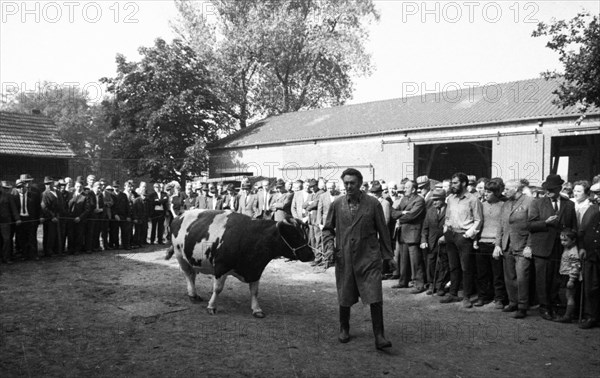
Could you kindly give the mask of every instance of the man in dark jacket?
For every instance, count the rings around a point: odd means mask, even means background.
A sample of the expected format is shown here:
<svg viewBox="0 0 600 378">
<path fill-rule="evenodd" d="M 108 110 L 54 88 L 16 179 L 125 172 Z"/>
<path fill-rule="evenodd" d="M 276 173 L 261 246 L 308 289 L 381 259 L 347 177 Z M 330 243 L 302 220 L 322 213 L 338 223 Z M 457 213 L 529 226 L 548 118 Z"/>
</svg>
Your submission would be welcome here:
<svg viewBox="0 0 600 378">
<path fill-rule="evenodd" d="M 61 243 L 60 217 L 63 209 L 63 199 L 55 190 L 55 183 L 53 179 L 47 176 L 44 181 L 46 189 L 42 194 L 41 207 L 45 220 L 43 224 L 43 244 L 44 256 L 49 257 L 59 254 L 62 254 Z"/>
<path fill-rule="evenodd" d="M 421 243 L 420 248 L 428 251 L 427 255 L 426 266 L 427 279 L 431 284 L 426 294 L 431 295 L 437 291 L 438 295 L 443 296 L 445 293 L 445 286 L 449 282 L 450 278 L 448 267 L 448 257 L 445 248 L 445 242 L 443 232 L 443 227 L 445 222 L 446 204 L 445 202 L 446 196 L 444 189 L 434 189 L 431 196 L 432 204 L 427 211 L 423 224 L 421 235 Z"/>
<path fill-rule="evenodd" d="M 410 293 L 417 294 L 425 291 L 424 264 L 423 257 L 419 248 L 421 240 L 421 233 L 422 223 L 424 219 L 426 207 L 424 199 L 415 193 L 417 188 L 415 181 L 410 180 L 405 183 L 405 197 L 402 198 L 400 205 L 397 209 L 392 209 L 392 218 L 398 220 L 401 226 L 400 237 L 400 243 L 401 247 L 400 256 L 400 275 L 399 284 L 392 286 L 394 288 L 403 288 L 407 287 L 410 279 L 410 273 L 412 270 L 412 278 L 415 282 L 413 291 Z"/>
<path fill-rule="evenodd" d="M 126 250 L 131 249 L 131 216 L 132 212 L 131 207 L 131 203 L 127 194 L 121 190 L 120 183 L 119 181 L 113 181 L 113 187 L 115 194 L 115 201 L 113 207 L 113 216 L 114 220 L 113 227 L 111 231 L 111 239 L 115 247 L 118 248 L 119 244 L 119 229 L 120 233 L 121 247 Z"/>
<path fill-rule="evenodd" d="M 2 262 L 8 264 L 12 263 L 12 255 L 13 242 L 11 232 L 11 226 L 18 222 L 20 225 L 20 217 L 17 208 L 16 202 L 10 192 L 12 188 L 12 185 L 6 181 L 2 181 L 0 185 L 0 237 L 1 253 Z"/>
<path fill-rule="evenodd" d="M 529 248 L 524 256 L 530 259 L 532 254 L 535 268 L 536 290 L 540 307 L 539 312 L 543 319 L 553 320 L 553 305 L 558 304 L 558 294 L 560 286 L 559 265 L 563 249 L 560 240 L 560 232 L 567 227 L 576 231 L 577 227 L 574 202 L 559 195 L 564 182 L 559 175 L 552 174 L 547 176 L 546 181 L 541 185 L 547 192 L 546 197 L 535 200 L 532 204 L 527 225 L 530 235 L 527 245 Z"/>
<path fill-rule="evenodd" d="M 68 232 L 68 249 L 70 254 L 77 254 L 81 252 L 85 242 L 84 237 L 87 219 L 91 210 L 89 201 L 87 195 L 84 194 L 82 181 L 76 181 L 74 185 L 74 192 L 68 204 L 69 211 Z"/>
</svg>

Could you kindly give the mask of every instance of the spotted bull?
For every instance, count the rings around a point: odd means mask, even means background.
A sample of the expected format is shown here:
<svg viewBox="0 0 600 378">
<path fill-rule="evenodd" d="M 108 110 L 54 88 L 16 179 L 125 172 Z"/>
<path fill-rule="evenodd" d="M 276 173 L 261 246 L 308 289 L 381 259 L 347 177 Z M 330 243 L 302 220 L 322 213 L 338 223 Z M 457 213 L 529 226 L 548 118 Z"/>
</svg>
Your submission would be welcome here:
<svg viewBox="0 0 600 378">
<path fill-rule="evenodd" d="M 232 275 L 249 285 L 251 296 L 251 307 L 253 316 L 260 318 L 265 316 L 259 305 L 257 297 L 260 278 L 265 268 L 272 259 L 283 256 L 292 260 L 309 261 L 314 260 L 314 253 L 308 245 L 307 226 L 292 218 L 277 222 L 269 220 L 254 220 L 247 216 L 227 211 L 209 210 L 189 210 L 172 221 L 171 234 L 172 245 L 167 252 L 167 261 L 174 253 L 187 280 L 187 293 L 192 302 L 199 302 L 203 299 L 196 293 L 195 280 L 197 272 L 213 276 L 213 291 L 207 307 L 208 314 L 216 314 L 216 301 L 223 288 L 228 275 Z"/>
</svg>

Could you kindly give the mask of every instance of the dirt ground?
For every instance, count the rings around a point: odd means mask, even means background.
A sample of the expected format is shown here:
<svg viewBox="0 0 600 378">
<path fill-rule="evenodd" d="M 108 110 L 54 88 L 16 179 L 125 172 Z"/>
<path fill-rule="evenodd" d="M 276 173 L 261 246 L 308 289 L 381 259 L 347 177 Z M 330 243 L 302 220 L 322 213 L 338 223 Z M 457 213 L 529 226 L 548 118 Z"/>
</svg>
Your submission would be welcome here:
<svg viewBox="0 0 600 378">
<path fill-rule="evenodd" d="M 230 276 L 218 303 L 218 313 L 212 317 L 205 312 L 206 304 L 192 304 L 187 299 L 184 280 L 175 260 L 163 261 L 165 248 L 150 247 L 127 254 L 122 251 L 56 258 L 0 266 L 0 376 L 88 377 L 209 376 L 285 377 L 390 376 L 433 376 L 456 377 L 530 376 L 577 377 L 600 376 L 600 328 L 582 331 L 573 324 L 567 325 L 544 321 L 533 311 L 525 320 L 516 320 L 490 306 L 463 310 L 459 304 L 443 304 L 425 294 L 412 295 L 405 289 L 393 290 L 391 281 L 384 281 L 384 311 L 386 335 L 394 344 L 389 352 L 377 351 L 374 346 L 368 305 L 356 304 L 352 310 L 350 343 L 341 345 L 337 340 L 338 318 L 333 268 L 324 273 L 300 262 L 272 261 L 262 277 L 259 300 L 267 318 L 258 320 L 251 316 L 248 286 Z M 210 279 L 200 276 L 197 283 L 200 295 L 208 299 L 211 287 Z"/>
</svg>

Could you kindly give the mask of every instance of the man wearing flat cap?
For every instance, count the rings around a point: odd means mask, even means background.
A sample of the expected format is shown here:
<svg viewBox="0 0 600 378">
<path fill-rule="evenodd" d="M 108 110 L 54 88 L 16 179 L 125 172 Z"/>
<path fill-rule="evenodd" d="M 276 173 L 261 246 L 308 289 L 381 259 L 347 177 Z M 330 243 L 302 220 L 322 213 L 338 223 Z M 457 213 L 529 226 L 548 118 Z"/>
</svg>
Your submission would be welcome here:
<svg viewBox="0 0 600 378">
<path fill-rule="evenodd" d="M 431 184 L 429 179 L 426 175 L 424 176 L 419 176 L 416 181 L 417 181 L 417 194 L 421 196 L 425 200 L 426 208 L 429 209 L 432 204 L 432 199 Z"/>
<path fill-rule="evenodd" d="M 427 280 L 430 284 L 427 294 L 431 295 L 437 292 L 439 296 L 445 295 L 445 286 L 450 280 L 450 275 L 448 265 L 448 258 L 445 247 L 445 242 L 443 230 L 446 213 L 446 194 L 444 190 L 440 188 L 432 190 L 432 205 L 427 211 L 422 227 L 420 248 L 427 251 L 425 265 Z"/>
<path fill-rule="evenodd" d="M 560 195 L 561 190 L 564 182 L 558 174 L 549 174 L 542 186 L 546 192 L 546 196 L 538 199 L 532 203 L 527 224 L 530 234 L 526 249 L 523 253 L 524 257 L 533 259 L 533 263 L 535 267 L 536 290 L 540 307 L 539 311 L 542 318 L 549 320 L 553 319 L 554 306 L 557 299 L 560 285 L 559 268 L 562 252 L 562 248 L 559 235 L 564 228 L 577 229 L 577 223 L 574 203 Z"/>
<path fill-rule="evenodd" d="M 13 241 L 11 233 L 11 226 L 19 221 L 20 224 L 20 217 L 17 209 L 16 202 L 10 192 L 13 186 L 7 181 L 1 181 L 0 186 L 0 236 L 1 254 L 2 262 L 8 264 L 12 263 L 12 259 Z"/>
<path fill-rule="evenodd" d="M 281 221 L 288 217 L 292 216 L 291 212 L 291 208 L 293 197 L 293 192 L 287 191 L 285 187 L 286 183 L 282 179 L 278 179 L 275 186 L 276 192 L 274 196 L 274 200 L 271 206 L 273 213 L 275 221 Z"/>
</svg>

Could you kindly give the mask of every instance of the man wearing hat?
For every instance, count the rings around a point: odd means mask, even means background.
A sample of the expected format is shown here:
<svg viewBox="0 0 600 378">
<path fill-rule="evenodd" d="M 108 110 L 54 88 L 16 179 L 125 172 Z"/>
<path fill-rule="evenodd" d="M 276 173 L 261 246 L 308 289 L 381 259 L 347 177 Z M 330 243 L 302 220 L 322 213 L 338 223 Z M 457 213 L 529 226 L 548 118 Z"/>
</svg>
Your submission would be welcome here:
<svg viewBox="0 0 600 378">
<path fill-rule="evenodd" d="M 73 194 L 67 190 L 67 184 L 66 179 L 59 179 L 56 184 L 56 191 L 57 195 L 61 198 L 62 204 L 61 215 L 59 219 L 60 237 L 59 236 L 61 249 L 66 254 L 66 246 L 68 231 L 68 214 L 69 210 L 68 205 L 70 199 Z"/>
<path fill-rule="evenodd" d="M 560 195 L 561 190 L 564 182 L 558 174 L 549 174 L 542 186 L 546 192 L 546 196 L 533 202 L 528 223 L 530 234 L 526 249 L 523 253 L 524 257 L 533 259 L 533 263 L 535 267 L 536 285 L 536 290 L 540 307 L 539 308 L 540 315 L 547 320 L 552 320 L 560 285 L 559 264 L 562 253 L 562 247 L 560 241 L 560 232 L 566 228 L 577 230 L 577 223 L 574 203 Z"/>
<path fill-rule="evenodd" d="M 68 252 L 71 254 L 77 254 L 81 252 L 84 246 L 85 238 L 85 228 L 88 216 L 90 212 L 90 205 L 87 196 L 84 192 L 84 184 L 82 180 L 76 180 L 74 183 L 74 190 L 68 202 L 68 217 L 69 219 L 67 225 L 68 237 Z"/>
<path fill-rule="evenodd" d="M 0 181 L 0 238 L 1 254 L 2 262 L 8 264 L 12 263 L 12 256 L 13 242 L 11 232 L 11 226 L 19 221 L 20 224 L 20 218 L 14 198 L 10 193 L 12 186 L 8 181 Z"/>
<path fill-rule="evenodd" d="M 276 194 L 274 195 L 274 199 L 271 208 L 273 212 L 273 219 L 278 222 L 283 220 L 287 217 L 291 217 L 291 208 L 293 197 L 293 192 L 287 191 L 285 187 L 286 187 L 286 183 L 282 179 L 278 179 L 275 186 Z"/>
<path fill-rule="evenodd" d="M 60 217 L 64 208 L 63 199 L 55 190 L 55 181 L 53 178 L 46 176 L 44 180 L 45 190 L 42 194 L 41 205 L 42 213 L 44 216 L 45 221 L 43 223 L 43 245 L 44 255 L 47 257 L 51 257 L 54 255 L 62 255 L 63 253 L 61 246 L 61 238 Z"/>
<path fill-rule="evenodd" d="M 122 191 L 121 188 L 120 182 L 115 180 L 112 184 L 113 189 L 115 193 L 115 199 L 113 207 L 113 220 L 111 232 L 111 245 L 115 248 L 119 248 L 119 229 L 120 233 L 121 247 L 126 250 L 131 249 L 131 229 L 132 203 L 127 193 Z"/>
<path fill-rule="evenodd" d="M 104 215 L 104 205 L 103 194 L 100 188 L 100 182 L 93 182 L 91 188 L 88 194 L 88 201 L 90 205 L 90 212 L 86 224 L 85 247 L 85 252 L 88 253 L 100 251 L 100 239 L 101 225 Z"/>
<path fill-rule="evenodd" d="M 152 226 L 150 240 L 150 244 L 153 244 L 156 239 L 159 245 L 163 245 L 163 237 L 165 229 L 165 216 L 168 204 L 168 195 L 162 191 L 160 183 L 155 182 L 153 186 L 154 191 L 149 196 L 148 200 L 151 205 L 151 222 Z"/>
<path fill-rule="evenodd" d="M 209 188 L 208 183 L 202 183 L 197 187 L 196 191 L 198 195 L 197 196 L 195 200 L 194 208 L 199 209 L 209 209 Z"/>
<path fill-rule="evenodd" d="M 431 207 L 432 203 L 432 199 L 431 184 L 429 179 L 427 175 L 423 176 L 419 176 L 417 179 L 417 194 L 421 196 L 425 201 L 427 210 Z"/>
<path fill-rule="evenodd" d="M 258 202 L 256 195 L 251 193 L 252 185 L 248 182 L 243 182 L 241 188 L 239 199 L 238 212 L 256 219 L 259 215 Z"/>
<path fill-rule="evenodd" d="M 16 236 L 25 258 L 39 260 L 37 244 L 37 229 L 40 221 L 45 221 L 40 217 L 41 209 L 41 200 L 36 194 L 28 190 L 28 182 L 20 179 L 15 183 L 19 193 L 15 197 L 17 201 L 17 207 L 22 223 L 16 227 Z"/>
<path fill-rule="evenodd" d="M 443 227 L 445 222 L 446 210 L 446 194 L 444 190 L 440 188 L 432 190 L 432 206 L 427 209 L 426 215 L 423 223 L 420 248 L 427 251 L 427 256 L 425 264 L 427 280 L 431 284 L 426 294 L 431 295 L 436 292 L 440 296 L 445 295 L 445 286 L 450 280 L 450 275 L 448 267 L 448 258 L 445 247 L 445 242 L 443 232 Z"/>
<path fill-rule="evenodd" d="M 412 180 L 408 180 L 405 184 L 405 197 L 403 197 L 398 208 L 392 210 L 392 218 L 397 220 L 400 225 L 400 237 L 396 247 L 400 249 L 400 276 L 398 285 L 391 286 L 394 288 L 406 288 L 411 278 L 415 281 L 414 288 L 410 293 L 417 294 L 425 291 L 424 262 L 422 253 L 419 248 L 421 240 L 421 231 L 422 223 L 425 217 L 426 207 L 424 199 L 416 194 L 416 182 Z"/>
<path fill-rule="evenodd" d="M 317 217 L 318 199 L 320 194 L 318 187 L 318 181 L 314 179 L 311 179 L 307 181 L 308 183 L 308 196 L 303 206 L 304 207 L 308 225 L 309 225 L 309 245 L 316 249 L 321 250 L 321 231 L 317 223 Z"/>
</svg>

